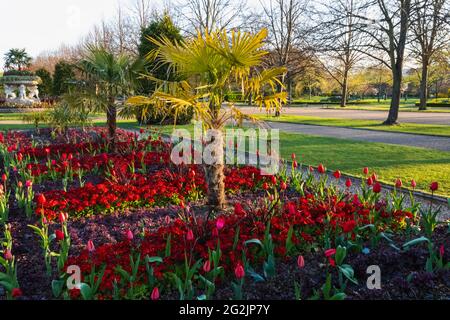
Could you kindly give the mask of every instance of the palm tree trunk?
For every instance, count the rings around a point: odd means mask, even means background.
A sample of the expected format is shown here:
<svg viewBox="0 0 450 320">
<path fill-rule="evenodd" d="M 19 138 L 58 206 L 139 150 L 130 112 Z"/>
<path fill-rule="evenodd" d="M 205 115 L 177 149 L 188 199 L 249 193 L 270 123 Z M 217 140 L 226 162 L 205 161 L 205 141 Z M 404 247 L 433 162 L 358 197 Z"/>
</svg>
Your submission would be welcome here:
<svg viewBox="0 0 450 320">
<path fill-rule="evenodd" d="M 117 110 L 115 104 L 110 102 L 107 109 L 107 117 L 108 135 L 109 141 L 114 151 L 116 150 L 116 138 L 117 118 Z"/>
<path fill-rule="evenodd" d="M 209 129 L 217 132 L 212 134 L 211 142 L 207 147 L 212 159 L 204 159 L 204 168 L 205 178 L 208 189 L 208 205 L 218 210 L 222 209 L 225 205 L 225 183 L 223 153 L 224 142 L 222 132 L 218 132 L 219 130 Z"/>
</svg>

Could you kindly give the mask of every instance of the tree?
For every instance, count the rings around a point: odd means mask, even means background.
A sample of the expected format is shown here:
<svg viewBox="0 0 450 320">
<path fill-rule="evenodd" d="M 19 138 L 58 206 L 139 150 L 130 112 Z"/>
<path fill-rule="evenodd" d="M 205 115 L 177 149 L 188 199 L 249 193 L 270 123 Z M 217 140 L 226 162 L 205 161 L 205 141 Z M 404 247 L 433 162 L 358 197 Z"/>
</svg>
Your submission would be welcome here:
<svg viewBox="0 0 450 320">
<path fill-rule="evenodd" d="M 4 57 L 5 63 L 4 65 L 6 70 L 15 69 L 21 71 L 25 68 L 29 67 L 31 65 L 31 61 L 32 59 L 28 54 L 25 49 L 10 49 L 5 55 Z"/>
<path fill-rule="evenodd" d="M 371 12 L 371 16 L 380 16 L 380 19 L 373 19 L 368 16 L 359 17 L 364 21 L 358 29 L 366 35 L 367 39 L 367 43 L 364 51 L 366 55 L 386 65 L 391 70 L 393 83 L 392 90 L 392 97 L 388 116 L 384 124 L 389 125 L 397 124 L 402 87 L 403 67 L 407 42 L 407 37 L 410 26 L 410 18 L 412 10 L 412 0 L 370 0 L 367 4 L 368 8 L 368 12 Z M 387 59 L 383 56 L 386 55 Z"/>
<path fill-rule="evenodd" d="M 83 84 L 80 91 L 76 92 L 68 98 L 71 105 L 81 109 L 89 109 L 92 111 L 106 111 L 109 141 L 115 151 L 117 139 L 116 135 L 117 123 L 117 111 L 118 105 L 117 98 L 126 96 L 133 93 L 133 88 L 135 84 L 138 73 L 142 71 L 143 63 L 139 60 L 133 61 L 126 55 L 121 54 L 117 55 L 102 47 L 90 46 L 86 55 L 76 66 L 81 71 L 83 78 Z"/>
<path fill-rule="evenodd" d="M 270 0 L 267 2 L 262 2 L 263 14 L 260 23 L 261 26 L 269 30 L 269 35 L 267 41 L 269 48 L 271 51 L 266 60 L 268 66 L 282 67 L 286 68 L 287 72 L 283 78 L 283 82 L 288 92 L 288 101 L 292 101 L 292 84 L 295 77 L 304 71 L 309 61 L 308 53 L 304 50 L 302 41 L 304 33 L 304 15 L 308 1 L 298 0 Z"/>
<path fill-rule="evenodd" d="M 182 24 L 183 31 L 191 35 L 195 35 L 199 31 L 203 34 L 207 31 L 211 31 L 235 28 L 235 27 L 239 27 L 241 15 L 246 11 L 246 1 L 228 0 L 184 0 L 181 2 L 176 3 L 175 11 L 179 18 L 178 19 L 179 23 Z"/>
<path fill-rule="evenodd" d="M 421 69 L 419 93 L 420 97 L 419 110 L 426 110 L 427 99 L 428 95 L 429 67 L 438 51 L 443 49 L 450 39 L 449 35 L 448 22 L 449 16 L 448 12 L 449 8 L 445 6 L 446 0 L 414 0 L 412 26 L 414 37 L 414 42 L 412 47 L 412 51 L 414 55 L 418 60 L 421 65 Z"/>
<path fill-rule="evenodd" d="M 349 78 L 352 71 L 358 62 L 360 62 L 363 54 L 358 50 L 364 41 L 363 34 L 357 30 L 361 22 L 359 17 L 364 14 L 364 9 L 357 0 L 337 0 L 323 3 L 324 9 L 316 15 L 319 21 L 311 34 L 316 50 L 320 57 L 319 61 L 321 62 L 324 68 L 329 74 L 339 85 L 341 89 L 341 99 L 340 106 L 345 107 L 348 99 L 349 87 L 350 82 Z"/>
<path fill-rule="evenodd" d="M 220 157 L 224 145 L 222 131 L 226 122 L 233 118 L 240 122 L 245 117 L 231 102 L 228 109 L 223 108 L 226 93 L 231 83 L 239 83 L 245 96 L 252 95 L 256 103 L 261 109 L 264 105 L 267 110 L 280 108 L 282 102 L 286 102 L 286 93 L 275 90 L 280 82 L 279 77 L 285 72 L 284 68 L 265 69 L 252 75 L 251 71 L 261 66 L 264 57 L 267 53 L 262 48 L 268 31 L 264 29 L 255 34 L 237 31 L 206 32 L 181 43 L 174 43 L 166 37 L 152 40 L 157 47 L 153 54 L 161 63 L 167 64 L 175 69 L 185 80 L 173 82 L 161 81 L 160 87 L 151 98 L 140 96 L 131 98 L 127 101 L 132 105 L 141 106 L 147 104 L 158 104 L 161 112 L 193 110 L 197 118 L 202 120 L 205 129 L 210 129 L 212 154 L 215 159 L 209 164 L 204 164 L 205 177 L 208 187 L 208 205 L 217 208 L 221 208 L 225 205 L 224 172 L 223 157 Z"/>
<path fill-rule="evenodd" d="M 167 12 L 161 17 L 157 18 L 150 23 L 149 26 L 142 30 L 140 43 L 138 49 L 140 58 L 147 60 L 149 53 L 154 51 L 158 47 L 149 39 L 161 37 L 165 37 L 173 42 L 181 42 L 183 38 L 178 27 L 173 22 Z M 147 74 L 148 74 L 158 79 L 164 79 L 170 81 L 176 80 L 176 74 L 173 69 L 172 71 L 167 64 L 161 64 L 150 58 L 145 67 Z M 144 79 L 143 83 L 144 89 L 144 93 L 152 93 L 156 88 L 156 82 Z"/>
<path fill-rule="evenodd" d="M 73 66 L 65 61 L 59 61 L 55 66 L 55 71 L 53 77 L 53 87 L 52 92 L 54 96 L 60 96 L 68 92 L 69 82 L 74 79 L 75 75 L 73 70 Z"/>
<path fill-rule="evenodd" d="M 53 84 L 53 80 L 51 74 L 45 69 L 39 69 L 34 73 L 41 78 L 42 82 L 39 86 L 40 95 L 43 96 L 48 96 L 52 94 Z"/>
</svg>

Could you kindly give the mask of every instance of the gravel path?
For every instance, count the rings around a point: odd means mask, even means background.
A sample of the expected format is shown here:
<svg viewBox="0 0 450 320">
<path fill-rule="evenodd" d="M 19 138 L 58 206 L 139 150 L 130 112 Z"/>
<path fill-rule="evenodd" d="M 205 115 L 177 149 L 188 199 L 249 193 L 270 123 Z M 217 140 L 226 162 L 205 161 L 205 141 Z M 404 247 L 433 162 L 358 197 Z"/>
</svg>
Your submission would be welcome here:
<svg viewBox="0 0 450 320">
<path fill-rule="evenodd" d="M 315 107 L 287 107 L 283 109 L 282 114 L 287 115 L 296 115 L 317 117 L 330 118 L 357 119 L 360 120 L 371 120 L 384 121 L 387 117 L 388 111 L 352 110 L 329 109 L 313 106 Z M 450 109 L 448 113 L 437 113 L 415 112 L 399 112 L 399 116 L 398 118 L 399 122 L 409 123 L 432 124 L 450 125 Z M 240 107 L 240 110 L 245 113 L 258 114 L 266 114 L 266 112 L 255 107 Z"/>
<path fill-rule="evenodd" d="M 403 145 L 408 146 L 420 147 L 445 151 L 450 151 L 450 138 L 446 137 L 431 136 L 400 133 L 377 131 L 372 130 L 356 129 L 328 126 L 322 126 L 266 121 L 271 128 L 279 129 L 288 132 L 301 133 L 321 136 L 364 141 Z"/>
</svg>

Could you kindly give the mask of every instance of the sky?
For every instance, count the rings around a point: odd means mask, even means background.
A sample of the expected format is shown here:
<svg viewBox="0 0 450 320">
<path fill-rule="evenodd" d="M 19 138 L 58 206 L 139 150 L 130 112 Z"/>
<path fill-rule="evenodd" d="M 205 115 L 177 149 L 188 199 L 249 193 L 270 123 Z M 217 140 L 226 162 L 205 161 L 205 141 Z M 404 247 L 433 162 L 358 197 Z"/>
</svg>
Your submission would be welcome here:
<svg viewBox="0 0 450 320">
<path fill-rule="evenodd" d="M 124 8 L 130 8 L 135 0 L 0 0 L 0 10 L 1 14 L 0 25 L 0 71 L 3 65 L 3 56 L 10 48 L 25 48 L 30 55 L 34 57 L 42 52 L 56 50 L 63 44 L 68 45 L 75 44 L 92 29 L 92 27 L 103 19 L 107 20 L 114 16 L 119 5 Z M 152 0 L 154 7 L 162 6 L 163 0 Z M 259 0 L 241 0 L 256 4 Z"/>
<path fill-rule="evenodd" d="M 3 55 L 11 48 L 25 48 L 30 55 L 35 56 L 44 51 L 51 51 L 57 49 L 63 44 L 69 45 L 75 44 L 97 23 L 103 19 L 108 19 L 114 16 L 119 4 L 125 7 L 131 6 L 132 0 L 0 0 L 0 10 L 1 14 L 0 25 L 0 65 L 3 66 Z"/>
</svg>

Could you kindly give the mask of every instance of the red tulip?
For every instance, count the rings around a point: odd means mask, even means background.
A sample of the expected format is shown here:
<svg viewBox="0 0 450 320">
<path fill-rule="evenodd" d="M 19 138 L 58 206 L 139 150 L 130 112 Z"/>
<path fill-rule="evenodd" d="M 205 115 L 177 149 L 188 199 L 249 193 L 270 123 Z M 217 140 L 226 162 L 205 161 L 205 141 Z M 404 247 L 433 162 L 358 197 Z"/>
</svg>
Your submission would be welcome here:
<svg viewBox="0 0 450 320">
<path fill-rule="evenodd" d="M 399 178 L 397 179 L 395 184 L 396 188 L 401 188 L 402 186 L 402 180 Z"/>
<path fill-rule="evenodd" d="M 277 178 L 276 177 L 272 175 L 270 179 L 271 179 L 271 183 L 274 185 L 278 184 L 277 183 Z"/>
<path fill-rule="evenodd" d="M 336 170 L 333 174 L 333 175 L 336 179 L 340 179 L 341 177 L 341 172 L 338 170 Z"/>
<path fill-rule="evenodd" d="M 216 228 L 219 230 L 223 229 L 223 228 L 225 225 L 225 220 L 221 217 L 217 219 L 216 224 Z"/>
<path fill-rule="evenodd" d="M 363 173 L 366 175 L 368 175 L 369 171 L 369 168 L 368 167 L 364 167 L 363 169 Z"/>
<path fill-rule="evenodd" d="M 159 299 L 160 297 L 160 295 L 158 287 L 155 287 L 152 291 L 151 296 L 151 300 L 153 300 L 154 301 Z"/>
<path fill-rule="evenodd" d="M 5 182 L 7 181 L 7 175 L 6 174 L 2 174 L 2 181 Z"/>
<path fill-rule="evenodd" d="M 11 292 L 12 297 L 15 298 L 22 296 L 22 294 L 23 294 L 21 289 L 19 288 L 13 288 Z"/>
<path fill-rule="evenodd" d="M 56 230 L 55 233 L 56 238 L 58 241 L 62 241 L 64 238 L 64 233 L 60 230 Z"/>
<path fill-rule="evenodd" d="M 287 189 L 287 185 L 286 182 L 282 181 L 280 184 L 281 191 L 282 190 L 286 190 Z"/>
<path fill-rule="evenodd" d="M 26 184 L 27 189 L 28 188 L 32 187 L 33 184 L 31 180 L 27 180 L 25 186 Z"/>
<path fill-rule="evenodd" d="M 268 190 L 269 188 L 268 184 L 266 182 L 264 183 L 263 183 L 262 187 L 264 190 Z"/>
<path fill-rule="evenodd" d="M 416 188 L 417 185 L 415 180 L 413 178 L 411 181 L 411 186 L 413 189 Z"/>
<path fill-rule="evenodd" d="M 202 268 L 205 273 L 206 273 L 210 272 L 211 268 L 211 264 L 209 260 L 208 260 L 203 264 L 203 268 Z"/>
<path fill-rule="evenodd" d="M 44 150 L 47 155 L 50 154 L 50 148 L 45 148 Z"/>
<path fill-rule="evenodd" d="M 324 174 L 325 172 L 325 168 L 322 164 L 319 164 L 318 168 L 317 166 L 317 169 L 320 174 Z"/>
<path fill-rule="evenodd" d="M 295 170 L 298 166 L 297 160 L 296 162 L 294 159 L 293 163 L 293 167 Z"/>
<path fill-rule="evenodd" d="M 46 199 L 44 195 L 43 194 L 39 194 L 36 199 L 38 205 L 42 206 L 43 205 L 46 203 Z"/>
<path fill-rule="evenodd" d="M 347 178 L 346 183 L 345 184 L 347 188 L 350 188 L 352 186 L 352 182 L 350 178 Z"/>
<path fill-rule="evenodd" d="M 432 182 L 430 185 L 430 190 L 434 192 L 434 191 L 438 190 L 438 182 Z"/>
<path fill-rule="evenodd" d="M 377 182 L 376 182 L 373 187 L 373 191 L 376 193 L 380 193 L 381 191 L 381 184 Z"/>
<path fill-rule="evenodd" d="M 372 186 L 373 182 L 373 180 L 370 176 L 367 180 L 367 184 L 368 186 Z"/>
<path fill-rule="evenodd" d="M 142 127 L 140 130 L 140 134 L 143 134 L 144 133 L 144 129 Z"/>
<path fill-rule="evenodd" d="M 129 229 L 126 233 L 126 236 L 129 241 L 132 241 L 134 237 L 133 232 L 130 230 Z"/>
<path fill-rule="evenodd" d="M 64 224 L 66 221 L 66 217 L 64 213 L 62 212 L 60 212 L 58 218 L 59 216 L 59 220 L 61 224 Z"/>
<path fill-rule="evenodd" d="M 11 261 L 13 258 L 13 256 L 10 250 L 6 249 L 6 251 L 4 253 L 4 257 L 7 261 Z"/>
<path fill-rule="evenodd" d="M 167 215 L 164 219 L 164 221 L 167 225 L 170 224 L 171 220 L 172 219 L 168 216 Z"/>
<path fill-rule="evenodd" d="M 186 236 L 186 240 L 189 241 L 193 241 L 194 239 L 194 237 L 193 232 L 190 228 L 187 232 Z"/>
<path fill-rule="evenodd" d="M 336 249 L 329 249 L 325 251 L 325 256 L 328 257 L 332 256 L 332 255 L 336 254 Z"/>
<path fill-rule="evenodd" d="M 378 179 L 378 178 L 375 172 L 374 174 L 373 172 L 372 177 L 373 181 L 377 181 Z"/>
<path fill-rule="evenodd" d="M 238 264 L 235 269 L 235 271 L 234 269 L 235 275 L 237 279 L 241 279 L 245 276 L 245 272 L 243 266 L 240 264 Z"/>
<path fill-rule="evenodd" d="M 236 203 L 234 209 L 234 213 L 239 216 L 245 215 L 245 212 L 241 204 L 240 203 Z"/>
<path fill-rule="evenodd" d="M 439 249 L 439 253 L 441 257 L 443 257 L 445 253 L 445 250 L 444 245 L 441 245 Z"/>
<path fill-rule="evenodd" d="M 294 153 L 293 152 L 291 156 L 292 160 L 295 160 L 296 158 L 296 154 Z"/>
<path fill-rule="evenodd" d="M 301 255 L 300 255 L 297 260 L 297 264 L 300 269 L 304 268 L 305 264 L 304 257 Z"/>
<path fill-rule="evenodd" d="M 87 250 L 91 253 L 93 253 L 95 251 L 95 247 L 93 241 L 91 240 L 89 240 L 87 244 Z"/>
</svg>

